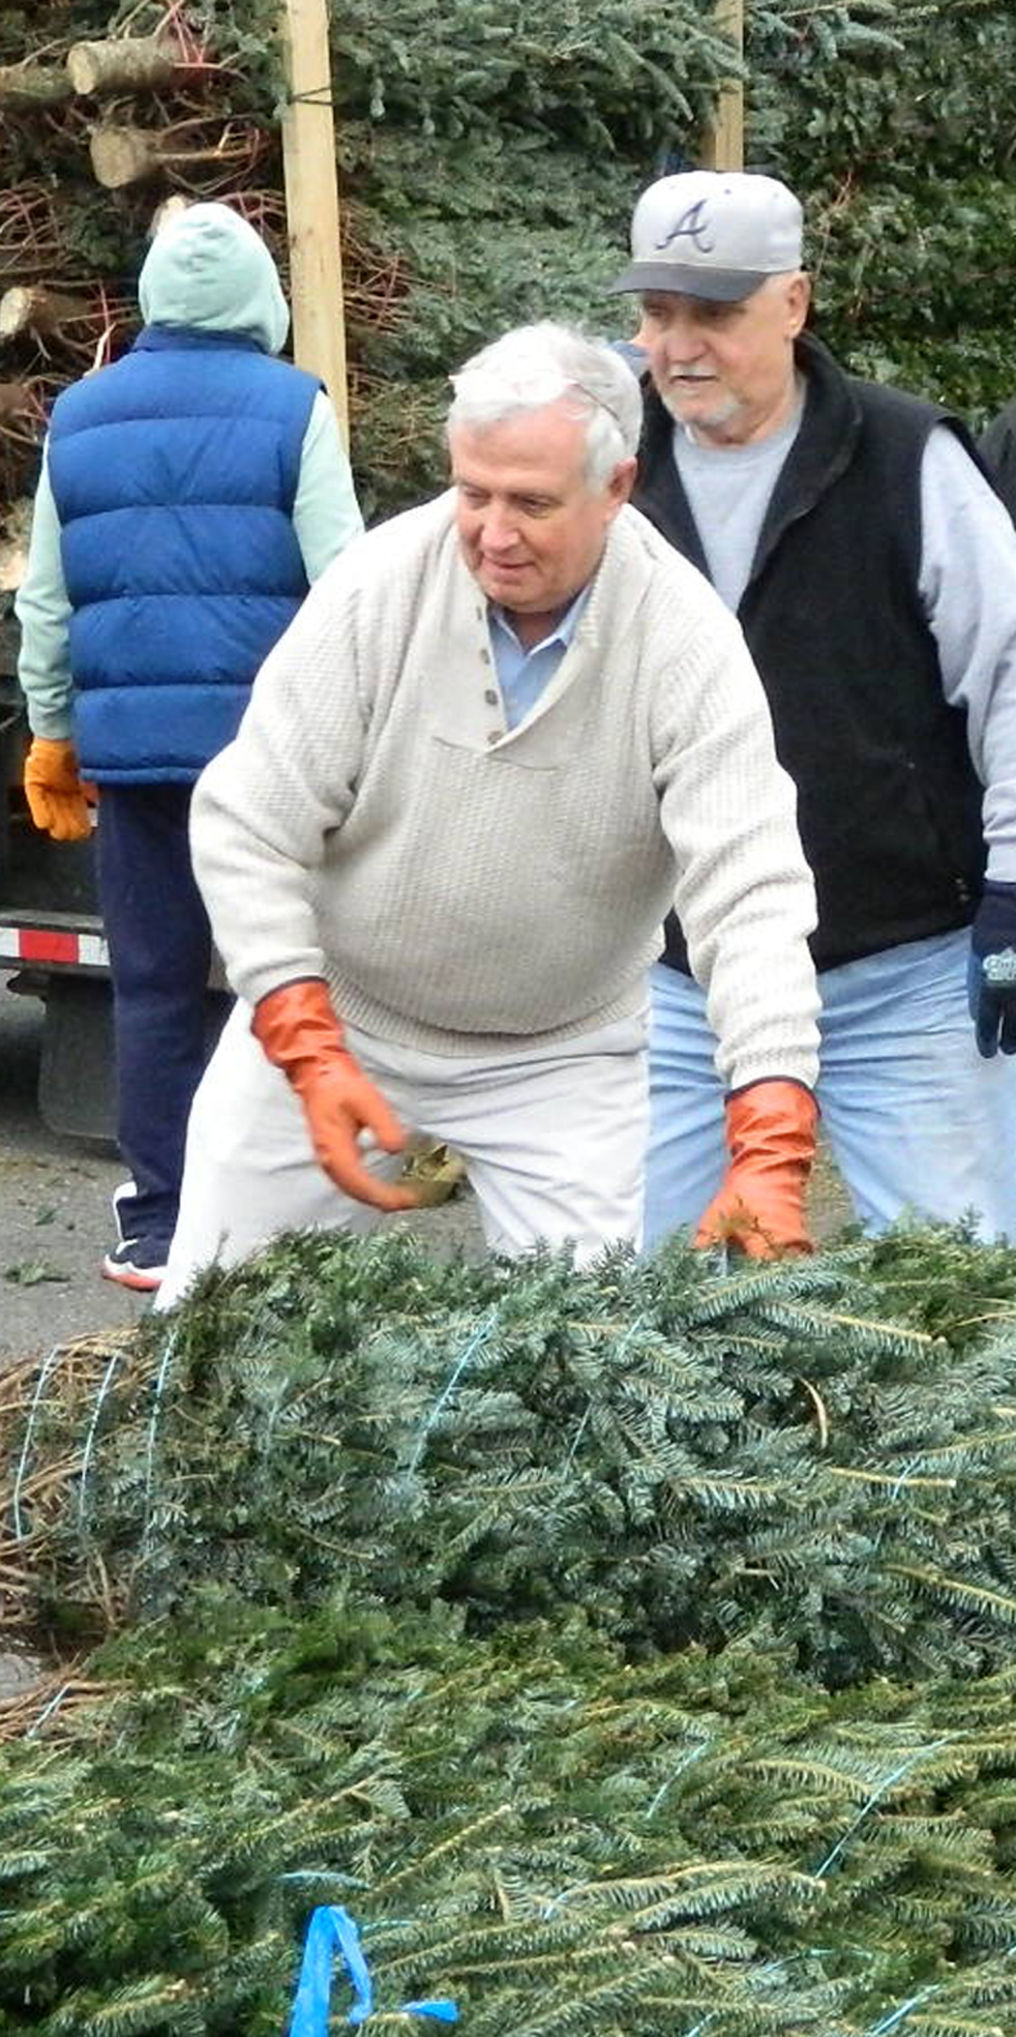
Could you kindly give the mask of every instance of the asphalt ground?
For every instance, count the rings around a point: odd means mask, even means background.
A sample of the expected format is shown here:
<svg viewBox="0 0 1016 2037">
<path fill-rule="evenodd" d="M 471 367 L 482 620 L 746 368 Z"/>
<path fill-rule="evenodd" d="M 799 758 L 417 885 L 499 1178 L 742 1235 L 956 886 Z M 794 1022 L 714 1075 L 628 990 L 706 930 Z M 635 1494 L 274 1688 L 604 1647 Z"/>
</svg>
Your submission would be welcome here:
<svg viewBox="0 0 1016 2037">
<path fill-rule="evenodd" d="M 26 1356 L 70 1338 L 132 1322 L 146 1305 L 100 1277 L 101 1258 L 115 1240 L 109 1197 L 124 1171 L 112 1150 L 54 1134 L 41 1122 L 36 1098 L 42 1035 L 42 1007 L 37 999 L 10 994 L 7 977 L 0 975 L 0 1358 Z"/>
</svg>

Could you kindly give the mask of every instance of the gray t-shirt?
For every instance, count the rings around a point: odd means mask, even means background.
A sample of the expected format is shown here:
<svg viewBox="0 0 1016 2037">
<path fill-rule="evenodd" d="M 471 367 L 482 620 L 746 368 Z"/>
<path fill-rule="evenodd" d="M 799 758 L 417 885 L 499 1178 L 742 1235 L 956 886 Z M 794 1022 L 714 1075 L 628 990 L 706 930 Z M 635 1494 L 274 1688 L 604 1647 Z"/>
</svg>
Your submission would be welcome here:
<svg viewBox="0 0 1016 2037">
<path fill-rule="evenodd" d="M 673 436 L 673 457 L 706 554 L 711 581 L 727 606 L 735 613 L 747 584 L 765 512 L 780 471 L 799 430 L 803 406 L 800 390 L 793 414 L 781 429 L 746 445 L 716 446 L 695 441 L 684 427 L 676 425 Z"/>
</svg>

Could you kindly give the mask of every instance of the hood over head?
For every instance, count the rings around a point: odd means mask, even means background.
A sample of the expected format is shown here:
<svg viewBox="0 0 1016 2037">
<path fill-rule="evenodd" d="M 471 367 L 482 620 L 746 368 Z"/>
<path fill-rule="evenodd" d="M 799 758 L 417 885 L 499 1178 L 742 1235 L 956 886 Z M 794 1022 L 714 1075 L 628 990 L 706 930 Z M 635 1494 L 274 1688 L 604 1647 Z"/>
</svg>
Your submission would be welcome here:
<svg viewBox="0 0 1016 2037">
<path fill-rule="evenodd" d="M 241 333 L 267 352 L 276 355 L 285 343 L 289 328 L 289 314 L 273 257 L 255 229 L 229 206 L 218 202 L 201 202 L 174 214 L 157 232 L 140 273 L 139 300 L 144 323 Z"/>
</svg>

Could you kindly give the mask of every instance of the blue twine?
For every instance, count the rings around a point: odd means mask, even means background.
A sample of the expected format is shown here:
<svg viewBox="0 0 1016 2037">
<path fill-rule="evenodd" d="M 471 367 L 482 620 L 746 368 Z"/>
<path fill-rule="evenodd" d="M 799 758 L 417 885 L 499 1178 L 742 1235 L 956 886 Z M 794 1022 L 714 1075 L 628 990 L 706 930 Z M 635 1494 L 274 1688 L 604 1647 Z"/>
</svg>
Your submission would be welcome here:
<svg viewBox="0 0 1016 2037">
<path fill-rule="evenodd" d="M 87 1485 L 94 1443 L 105 1398 L 122 1353 L 117 1349 L 110 1359 L 103 1376 L 86 1439 L 82 1460 L 78 1513 L 79 1527 L 84 1530 Z"/>
<path fill-rule="evenodd" d="M 916 1469 L 919 1462 L 918 1458 L 913 1457 L 908 1460 L 891 1488 L 888 1496 L 890 1504 L 895 1504 L 907 1480 Z"/>
<path fill-rule="evenodd" d="M 896 1505 L 907 1480 L 918 1464 L 919 1459 L 912 1457 L 906 1461 L 901 1471 L 891 1486 L 887 1495 L 887 1504 L 892 1507 Z M 883 1521 L 875 1536 L 874 1549 L 876 1553 L 880 1551 L 889 1526 L 888 1521 Z"/>
<path fill-rule="evenodd" d="M 169 1366 L 176 1349 L 178 1327 L 174 1326 L 167 1340 L 156 1378 L 151 1415 L 147 1432 L 144 1497 L 144 1525 L 141 1544 L 143 1554 L 147 1550 L 152 1523 L 151 1496 L 154 1462 L 154 1450 L 158 1423 Z"/>
<path fill-rule="evenodd" d="M 702 1758 L 712 1744 L 711 1735 L 687 1751 L 676 1766 L 663 1782 L 653 1798 L 646 1813 L 647 1821 L 654 1816 L 669 1788 L 689 1767 Z"/>
<path fill-rule="evenodd" d="M 864 2033 L 864 2037 L 888 2037 L 888 2033 L 897 2028 L 922 2003 L 943 1991 L 944 1983 L 938 1983 L 927 1987 L 901 2004 L 895 2009 L 887 2013 Z M 1016 1943 L 1008 1948 L 1003 1956 L 1009 1958 L 1016 1954 Z"/>
<path fill-rule="evenodd" d="M 466 1367 L 479 1348 L 487 1342 L 496 1322 L 498 1311 L 496 1306 L 492 1306 L 487 1315 L 481 1322 L 458 1359 L 445 1385 L 422 1425 L 408 1468 L 410 1476 L 416 1471 L 424 1450 L 427 1436 L 447 1402 Z"/>
<path fill-rule="evenodd" d="M 897 2028 L 920 2004 L 941 1991 L 941 1983 L 925 1988 L 885 2015 L 865 2033 L 865 2037 L 887 2037 L 887 2033 Z"/>
<path fill-rule="evenodd" d="M 592 1403 L 590 1400 L 587 1405 L 577 1429 L 565 1461 L 564 1469 L 565 1473 L 570 1471 L 592 1412 Z"/>
<path fill-rule="evenodd" d="M 20 1493 L 27 1467 L 36 1417 L 43 1392 L 50 1372 L 62 1353 L 64 1346 L 57 1345 L 50 1352 L 40 1369 L 30 1407 L 26 1431 L 18 1463 L 12 1499 L 12 1516 L 15 1539 L 19 1541 L 25 1539 L 20 1510 Z"/>
<path fill-rule="evenodd" d="M 65 1683 L 47 1703 L 38 1717 L 29 1728 L 24 1736 L 28 1740 L 32 1740 L 42 1728 L 50 1717 L 54 1715 L 73 1686 L 69 1683 Z"/>
<path fill-rule="evenodd" d="M 949 1744 L 948 1740 L 944 1739 L 918 1749 L 884 1778 L 870 1795 L 840 1839 L 815 1871 L 816 1877 L 821 1878 L 834 1863 L 864 1819 L 896 1781 L 902 1779 L 921 1761 Z"/>
<path fill-rule="evenodd" d="M 774 1973 L 782 1974 L 787 1967 L 812 1959 L 832 1956 L 835 1948 L 818 1947 L 808 1949 L 796 1954 L 792 1954 L 769 1961 L 757 1971 L 762 1978 Z M 864 1953 L 869 1960 L 872 1954 Z"/>
<path fill-rule="evenodd" d="M 593 1403 L 589 1401 L 579 1423 L 564 1463 L 564 1473 L 570 1471 L 593 1410 Z M 618 1362 L 625 1357 L 635 1336 L 645 1325 L 644 1315 L 640 1315 L 631 1324 L 617 1346 L 613 1356 L 614 1362 Z"/>
<path fill-rule="evenodd" d="M 308 1868 L 284 1872 L 277 1877 L 280 1882 L 327 1882 L 348 1887 L 363 1887 L 363 1882 L 359 1878 L 326 1868 Z"/>
<path fill-rule="evenodd" d="M 357 2027 L 365 2023 L 373 2012 L 373 1987 L 356 1923 L 342 1907 L 321 1905 L 312 1912 L 306 1935 L 300 1974 L 289 2029 L 289 2037 L 328 2037 L 330 2000 L 334 1952 L 339 1951 L 357 1998 L 346 2020 Z M 399 2013 L 451 2023 L 458 2021 L 459 2012 L 454 2002 L 444 1999 L 405 2002 Z"/>
<path fill-rule="evenodd" d="M 587 1887 L 588 1883 L 576 1883 L 568 1886 L 557 1894 L 558 1895 L 545 1904 L 540 1914 L 543 1921 L 549 1920 L 560 1906 L 566 1902 L 571 1896 Z"/>
</svg>

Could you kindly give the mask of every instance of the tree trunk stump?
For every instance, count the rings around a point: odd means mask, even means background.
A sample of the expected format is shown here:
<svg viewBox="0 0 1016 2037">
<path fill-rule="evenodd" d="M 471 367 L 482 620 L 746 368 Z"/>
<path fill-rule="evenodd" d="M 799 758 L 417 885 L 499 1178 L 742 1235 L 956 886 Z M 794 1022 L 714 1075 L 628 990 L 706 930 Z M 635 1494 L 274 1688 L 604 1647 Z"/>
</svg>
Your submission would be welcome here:
<svg viewBox="0 0 1016 2037">
<path fill-rule="evenodd" d="M 88 308 L 78 299 L 54 293 L 39 285 L 19 286 L 8 289 L 0 299 L 0 341 L 15 339 L 28 332 L 51 334 L 69 319 L 80 318 Z"/>
<path fill-rule="evenodd" d="M 176 65 L 172 48 L 157 35 L 146 38 L 123 38 L 73 44 L 65 61 L 70 83 L 75 93 L 83 95 L 99 95 L 106 92 L 155 90 L 171 81 Z"/>
<path fill-rule="evenodd" d="M 70 81 L 64 70 L 44 65 L 17 65 L 13 66 L 0 66 L 0 105 L 11 111 L 28 111 L 58 104 L 70 98 L 72 89 Z"/>
</svg>

